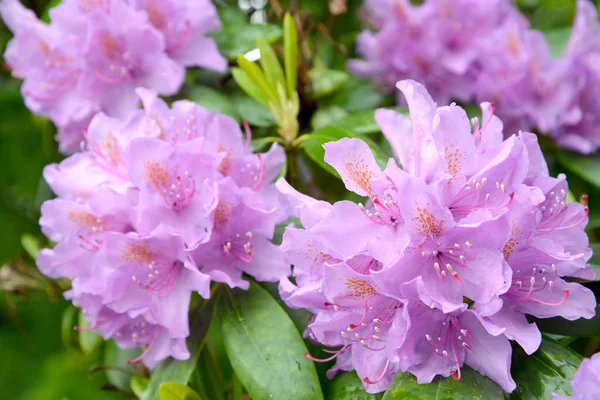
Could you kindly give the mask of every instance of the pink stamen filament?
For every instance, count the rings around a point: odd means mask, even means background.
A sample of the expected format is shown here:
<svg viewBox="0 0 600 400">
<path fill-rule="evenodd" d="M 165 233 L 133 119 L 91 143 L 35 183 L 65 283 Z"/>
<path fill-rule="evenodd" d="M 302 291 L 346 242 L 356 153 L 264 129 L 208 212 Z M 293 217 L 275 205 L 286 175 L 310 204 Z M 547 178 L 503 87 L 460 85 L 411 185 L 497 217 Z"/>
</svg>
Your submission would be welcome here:
<svg viewBox="0 0 600 400">
<path fill-rule="evenodd" d="M 384 378 L 390 363 L 389 358 L 386 362 L 382 372 L 381 375 L 374 380 L 371 380 L 371 379 L 367 377 L 363 378 L 363 381 L 368 384 L 375 384 L 379 382 Z"/>
<path fill-rule="evenodd" d="M 109 174 L 117 176 L 123 179 L 127 179 L 125 172 L 121 171 L 115 163 L 106 156 L 100 147 L 96 142 L 91 141 L 88 134 L 87 129 L 84 129 L 83 132 L 84 137 L 90 149 L 86 149 L 83 141 L 81 144 L 81 148 L 82 152 L 87 154 L 97 163 L 95 164 Z M 119 165 L 123 165 L 123 159 L 121 153 L 121 149 L 117 149 L 118 153 Z"/>
<path fill-rule="evenodd" d="M 548 232 L 564 230 L 576 227 L 582 223 L 588 218 L 589 213 L 589 209 L 586 205 L 584 208 L 584 215 L 577 221 L 567 226 L 560 226 L 560 224 L 564 219 L 564 212 L 561 212 L 562 216 L 561 221 L 557 224 L 559 225 L 551 228 L 544 228 L 540 229 L 538 226 L 537 232 L 540 233 L 548 233 Z"/>
<path fill-rule="evenodd" d="M 78 239 L 79 239 L 84 243 L 80 243 L 80 247 L 81 247 L 87 250 L 94 251 L 98 250 L 100 247 L 101 242 L 94 240 L 88 238 L 83 235 L 78 235 Z M 85 244 L 91 246 L 91 248 L 87 248 L 81 244 Z"/>
<path fill-rule="evenodd" d="M 305 353 L 305 357 L 315 362 L 328 362 L 338 357 L 341 353 L 347 349 L 350 345 L 344 345 L 343 347 L 336 351 L 327 351 L 328 353 L 332 353 L 333 355 L 332 356 L 325 359 L 319 359 L 314 357 L 308 352 Z"/>
<path fill-rule="evenodd" d="M 259 164 L 259 175 L 256 180 L 255 184 L 250 188 L 255 191 L 259 189 L 261 186 L 263 182 L 265 173 L 265 168 L 263 160 L 261 154 L 257 154 L 257 156 Z"/>
<path fill-rule="evenodd" d="M 251 146 L 252 137 L 252 133 L 249 125 L 247 121 L 243 119 L 242 124 L 243 125 L 246 135 L 246 148 L 248 148 L 248 150 Z"/>
</svg>

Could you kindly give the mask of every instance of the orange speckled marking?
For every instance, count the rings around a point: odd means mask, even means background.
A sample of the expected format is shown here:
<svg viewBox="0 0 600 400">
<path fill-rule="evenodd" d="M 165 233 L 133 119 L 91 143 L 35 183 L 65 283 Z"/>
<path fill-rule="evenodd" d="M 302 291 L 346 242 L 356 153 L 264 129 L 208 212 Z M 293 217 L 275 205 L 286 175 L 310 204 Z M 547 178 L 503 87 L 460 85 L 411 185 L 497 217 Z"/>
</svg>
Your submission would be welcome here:
<svg viewBox="0 0 600 400">
<path fill-rule="evenodd" d="M 148 15 L 150 21 L 153 26 L 159 30 L 163 30 L 166 26 L 166 20 L 164 15 L 158 8 L 154 3 L 149 3 L 145 9 Z"/>
<path fill-rule="evenodd" d="M 102 147 L 109 159 L 113 165 L 118 165 L 120 161 L 120 148 L 115 138 L 111 132 L 109 132 L 104 139 L 101 144 Z"/>
<path fill-rule="evenodd" d="M 359 157 L 358 159 L 350 161 L 346 161 L 344 164 L 348 175 L 352 181 L 353 181 L 363 190 L 368 193 L 372 192 L 370 181 L 374 176 L 373 172 L 365 165 L 363 157 Z"/>
<path fill-rule="evenodd" d="M 219 202 L 214 214 L 214 225 L 216 226 L 220 226 L 224 225 L 227 221 L 231 213 L 232 208 L 230 204 L 223 202 Z"/>
<path fill-rule="evenodd" d="M 116 40 L 111 34 L 107 32 L 102 39 L 102 47 L 107 57 L 114 60 L 118 59 L 122 54 L 122 50 Z"/>
<path fill-rule="evenodd" d="M 216 150 L 216 151 L 220 153 L 225 153 L 224 157 L 221 161 L 218 168 L 219 172 L 223 174 L 223 175 L 227 175 L 228 174 L 232 164 L 232 161 L 230 157 L 231 151 L 232 150 L 225 148 L 220 142 Z"/>
<path fill-rule="evenodd" d="M 444 147 L 444 153 L 447 165 L 447 169 L 454 178 L 462 169 L 466 153 L 459 148 L 455 143 L 449 143 L 445 140 Z"/>
<path fill-rule="evenodd" d="M 158 189 L 164 188 L 167 184 L 168 180 L 168 175 L 167 170 L 164 164 L 158 162 L 148 161 L 144 163 L 145 171 L 145 179 L 154 185 Z"/>
<path fill-rule="evenodd" d="M 502 253 L 504 254 L 505 261 L 506 259 L 507 261 L 514 251 L 516 246 L 519 244 L 519 239 L 522 234 L 522 232 L 518 227 L 513 224 L 512 228 L 511 237 L 507 240 L 502 249 Z"/>
<path fill-rule="evenodd" d="M 345 283 L 346 287 L 350 290 L 349 297 L 356 299 L 363 299 L 377 295 L 377 291 L 375 289 L 369 281 L 363 278 L 348 278 Z"/>
<path fill-rule="evenodd" d="M 520 40 L 518 36 L 518 34 L 513 31 L 509 33 L 507 45 L 509 52 L 513 54 L 514 56 L 518 56 L 519 55 L 521 51 L 521 47 Z"/>
<path fill-rule="evenodd" d="M 330 255 L 320 250 L 314 248 L 312 241 L 307 241 L 306 244 L 307 251 L 305 254 L 305 259 L 310 262 L 314 263 L 316 265 L 321 265 L 328 261 L 332 260 L 334 258 Z"/>
<path fill-rule="evenodd" d="M 93 215 L 87 212 L 79 210 L 69 210 L 67 213 L 68 218 L 75 224 L 79 226 L 89 226 L 97 224 L 97 218 Z"/>
<path fill-rule="evenodd" d="M 150 263 L 154 258 L 154 254 L 149 248 L 148 243 L 138 242 L 135 242 L 126 244 L 122 252 L 122 259 L 125 261 L 137 262 L 142 263 Z"/>
<path fill-rule="evenodd" d="M 437 237 L 441 236 L 444 220 L 437 220 L 435 216 L 426 208 L 421 207 L 417 205 L 416 208 L 417 215 L 411 219 L 418 224 L 418 232 L 426 236 L 430 236 Z"/>
</svg>

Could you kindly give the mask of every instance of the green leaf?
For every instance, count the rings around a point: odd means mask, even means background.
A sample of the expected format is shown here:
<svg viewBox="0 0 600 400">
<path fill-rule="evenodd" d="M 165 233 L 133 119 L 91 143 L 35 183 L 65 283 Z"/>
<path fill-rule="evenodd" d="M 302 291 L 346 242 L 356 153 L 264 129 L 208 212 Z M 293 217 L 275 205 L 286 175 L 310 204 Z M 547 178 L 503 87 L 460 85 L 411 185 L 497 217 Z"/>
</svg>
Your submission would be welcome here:
<svg viewBox="0 0 600 400">
<path fill-rule="evenodd" d="M 558 58 L 563 56 L 568 42 L 570 38 L 572 31 L 572 27 L 570 26 L 553 30 L 545 33 L 545 37 L 551 51 L 551 53 L 554 58 Z"/>
<path fill-rule="evenodd" d="M 325 150 L 322 145 L 332 141 L 339 140 L 339 138 L 334 138 L 329 136 L 312 133 L 304 142 L 303 150 L 308 156 L 310 158 L 322 168 L 334 176 L 341 179 L 337 171 L 327 163 L 324 160 Z"/>
<path fill-rule="evenodd" d="M 41 20 L 47 23 L 50 23 L 51 21 L 49 13 L 50 9 L 60 4 L 62 0 L 53 0 L 49 1 L 46 7 L 41 16 Z"/>
<path fill-rule="evenodd" d="M 365 80 L 353 78 L 348 81 L 345 86 L 332 97 L 327 99 L 326 104 L 332 104 L 343 108 L 350 113 L 379 107 L 383 103 L 385 96 L 378 92 L 370 82 Z"/>
<path fill-rule="evenodd" d="M 238 56 L 256 48 L 256 42 L 258 38 L 264 38 L 268 43 L 272 43 L 280 39 L 283 33 L 279 26 L 266 24 L 257 24 L 239 23 L 225 26 L 222 30 L 216 32 L 210 35 L 215 39 L 221 54 L 231 60 L 235 60 Z"/>
<path fill-rule="evenodd" d="M 135 371 L 125 362 L 138 356 L 141 352 L 140 348 L 128 349 L 120 349 L 112 339 L 106 343 L 104 350 L 104 364 L 112 368 L 105 369 L 106 376 L 110 383 L 125 390 L 129 389 L 129 383 L 131 382 L 130 375 L 118 369 L 129 369 L 133 372 Z"/>
<path fill-rule="evenodd" d="M 167 382 L 161 384 L 159 390 L 160 400 L 202 400 L 199 395 L 190 388 L 185 385 L 175 382 Z"/>
<path fill-rule="evenodd" d="M 290 319 L 273 298 L 256 283 L 251 282 L 249 291 L 240 290 L 228 291 L 229 299 L 223 314 L 222 331 L 226 350 L 234 370 L 243 385 L 254 400 L 272 399 L 317 400 L 323 398 L 313 362 L 304 357 L 307 349 L 299 333 Z"/>
<path fill-rule="evenodd" d="M 230 97 L 214 89 L 203 86 L 197 86 L 190 89 L 187 98 L 192 101 L 199 104 L 209 110 L 228 115 L 236 119 L 240 119 Z"/>
<path fill-rule="evenodd" d="M 241 120 L 247 121 L 250 125 L 258 127 L 270 127 L 276 125 L 276 122 L 270 110 L 255 100 L 240 93 L 231 96 L 231 100 L 233 104 L 235 111 Z"/>
<path fill-rule="evenodd" d="M 196 368 L 194 372 L 190 386 L 194 387 L 203 397 L 212 400 L 225 400 L 226 398 L 225 393 L 226 385 L 224 381 L 223 374 L 221 367 L 218 363 L 217 359 L 212 355 L 207 346 L 205 346 L 202 351 Z"/>
<path fill-rule="evenodd" d="M 263 72 L 255 63 L 248 60 L 243 56 L 240 55 L 238 58 L 238 63 L 240 67 L 247 75 L 250 79 L 262 92 L 272 103 L 278 104 L 279 102 L 276 90 L 269 85 Z"/>
<path fill-rule="evenodd" d="M 335 379 L 329 384 L 325 399 L 326 400 L 377 400 L 381 399 L 383 395 L 382 393 L 376 394 L 370 394 L 366 392 L 360 379 L 354 370 L 350 372 L 338 373 Z"/>
<path fill-rule="evenodd" d="M 102 342 L 102 338 L 99 334 L 92 330 L 83 329 L 85 330 L 79 331 L 79 342 L 81 350 L 86 354 L 93 354 L 98 348 Z M 90 327 L 85 317 L 81 311 L 78 318 L 78 327 Z"/>
<path fill-rule="evenodd" d="M 164 382 L 174 382 L 184 384 L 188 383 L 196 366 L 204 341 L 207 332 L 211 322 L 214 298 L 208 301 L 204 301 L 191 312 L 190 319 L 190 335 L 187 340 L 187 344 L 190 355 L 189 360 L 177 360 L 170 358 L 161 362 L 154 370 L 149 382 L 148 387 L 141 398 L 141 400 L 157 400 L 159 397 L 159 386 Z"/>
<path fill-rule="evenodd" d="M 133 376 L 130 381 L 130 386 L 132 391 L 137 397 L 141 397 L 146 389 L 148 385 L 149 381 L 149 379 L 143 376 Z"/>
<path fill-rule="evenodd" d="M 283 70 L 277 56 L 274 51 L 264 38 L 259 38 L 257 41 L 257 46 L 260 51 L 260 59 L 259 61 L 268 83 L 277 92 L 279 86 L 281 86 L 282 90 L 286 87 Z"/>
<path fill-rule="evenodd" d="M 349 115 L 341 120 L 336 121 L 331 125 L 341 128 L 350 130 L 357 135 L 363 135 L 372 134 L 382 131 L 376 122 L 374 116 L 375 110 L 366 110 L 364 111 L 360 111 Z M 408 109 L 404 108 L 394 108 L 392 110 L 408 115 Z"/>
<path fill-rule="evenodd" d="M 531 322 L 535 322 L 540 330 L 543 332 L 565 336 L 591 337 L 600 336 L 600 305 L 596 307 L 596 314 L 594 318 L 590 319 L 586 319 L 582 318 L 572 321 L 559 317 L 543 319 L 535 318 L 531 317 Z"/>
<path fill-rule="evenodd" d="M 598 187 L 600 187 L 600 154 L 589 156 L 585 156 L 571 152 L 561 150 L 556 152 L 556 155 L 560 163 L 572 172 L 585 180 Z"/>
<path fill-rule="evenodd" d="M 310 71 L 310 75 L 312 83 L 312 90 L 313 98 L 317 99 L 329 95 L 338 91 L 344 86 L 349 79 L 350 75 L 344 71 L 335 70 L 323 68 L 315 68 Z"/>
<path fill-rule="evenodd" d="M 288 94 L 291 97 L 296 90 L 297 85 L 298 53 L 298 35 L 295 23 L 292 16 L 287 12 L 284 18 L 284 65 L 285 69 L 286 83 Z"/>
<path fill-rule="evenodd" d="M 269 100 L 267 95 L 253 82 L 245 71 L 240 68 L 232 68 L 231 72 L 233 77 L 236 82 L 244 92 L 266 107 L 269 105 Z"/>
<path fill-rule="evenodd" d="M 218 6 L 219 19 L 220 19 L 224 26 L 234 25 L 241 24 L 248 24 L 248 18 L 245 12 L 243 12 L 240 8 L 225 5 L 221 6 Z"/>
<path fill-rule="evenodd" d="M 333 105 L 321 108 L 318 108 L 314 113 L 311 119 L 311 127 L 314 129 L 318 129 L 324 126 L 331 125 L 337 121 L 342 119 L 348 116 L 348 112 L 339 106 Z"/>
<path fill-rule="evenodd" d="M 75 346 L 74 330 L 75 320 L 77 316 L 77 309 L 70 304 L 64 311 L 62 315 L 61 326 L 61 331 L 63 343 L 68 346 Z"/>
<path fill-rule="evenodd" d="M 461 369 L 461 379 L 457 381 L 450 377 L 444 378 L 436 378 L 431 384 L 419 384 L 414 376 L 409 373 L 398 373 L 383 396 L 383 400 L 397 400 L 401 399 L 422 400 L 504 400 L 504 392 L 497 384 L 487 377 L 470 368 L 465 365 Z"/>
<path fill-rule="evenodd" d="M 39 247 L 38 239 L 34 236 L 30 234 L 25 234 L 21 236 L 21 243 L 26 252 L 31 258 L 35 260 L 40 250 L 40 245 Z"/>
<path fill-rule="evenodd" d="M 551 400 L 553 393 L 564 395 L 569 395 L 571 391 L 570 382 L 581 361 L 582 357 L 569 348 L 564 346 L 557 342 L 548 338 L 544 338 L 538 351 L 528 356 L 517 346 L 513 347 L 513 357 L 511 373 L 517 384 L 517 388 L 510 396 L 510 400 L 521 400 L 530 399 Z"/>
</svg>

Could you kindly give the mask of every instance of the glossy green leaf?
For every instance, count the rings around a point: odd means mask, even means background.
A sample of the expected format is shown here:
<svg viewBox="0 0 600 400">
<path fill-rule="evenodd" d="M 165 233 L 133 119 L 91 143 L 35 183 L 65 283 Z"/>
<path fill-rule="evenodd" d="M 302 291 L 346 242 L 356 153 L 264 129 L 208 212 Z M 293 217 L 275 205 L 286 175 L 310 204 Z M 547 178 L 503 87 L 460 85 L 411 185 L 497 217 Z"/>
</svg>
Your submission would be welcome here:
<svg viewBox="0 0 600 400">
<path fill-rule="evenodd" d="M 371 83 L 371 82 L 353 77 L 345 84 L 343 88 L 332 97 L 326 99 L 326 104 L 332 105 L 336 105 L 343 108 L 350 113 L 364 110 L 373 109 L 381 106 L 385 99 L 385 96 L 377 91 Z"/>
<path fill-rule="evenodd" d="M 334 122 L 332 125 L 341 128 L 350 130 L 357 135 L 373 134 L 381 131 L 381 129 L 375 120 L 374 114 L 376 110 L 366 110 L 353 113 L 344 118 Z M 394 108 L 392 110 L 408 115 L 408 109 L 404 108 Z"/>
<path fill-rule="evenodd" d="M 238 56 L 238 63 L 240 67 L 247 75 L 251 80 L 262 92 L 272 103 L 278 104 L 278 97 L 275 89 L 271 87 L 267 81 L 263 71 L 258 67 L 255 63 L 248 60 L 242 56 Z"/>
<path fill-rule="evenodd" d="M 318 129 L 324 126 L 331 125 L 338 121 L 343 119 L 348 116 L 348 112 L 342 108 L 338 106 L 333 105 L 328 107 L 319 108 L 315 111 L 311 119 L 311 127 L 314 129 Z"/>
<path fill-rule="evenodd" d="M 120 388 L 128 390 L 128 386 L 131 380 L 131 375 L 125 372 L 130 371 L 134 372 L 133 368 L 127 364 L 127 360 L 131 360 L 140 355 L 142 350 L 138 348 L 130 349 L 122 349 L 118 348 L 114 341 L 111 340 L 106 343 L 104 350 L 104 364 L 108 367 L 105 371 L 106 376 L 110 383 Z"/>
<path fill-rule="evenodd" d="M 132 391 L 136 396 L 141 397 L 146 389 L 148 385 L 149 381 L 149 379 L 143 376 L 133 376 L 130 381 L 130 386 Z"/>
<path fill-rule="evenodd" d="M 295 91 L 297 86 L 298 52 L 298 35 L 295 23 L 292 16 L 287 12 L 284 18 L 284 64 L 288 96 L 292 96 Z"/>
<path fill-rule="evenodd" d="M 409 373 L 398 373 L 383 396 L 383 400 L 398 400 L 402 399 L 421 400 L 504 400 L 504 391 L 493 380 L 466 366 L 461 369 L 461 379 L 457 381 L 450 377 L 444 378 L 437 377 L 431 384 L 419 384 L 414 376 Z"/>
<path fill-rule="evenodd" d="M 545 338 L 537 352 L 528 356 L 518 346 L 514 346 L 511 373 L 517 384 L 517 388 L 510 396 L 510 400 L 527 400 L 532 399 L 551 400 L 553 393 L 568 395 L 572 392 L 570 382 L 581 361 L 582 357 L 569 348 L 549 338 Z"/>
<path fill-rule="evenodd" d="M 70 305 L 64 310 L 62 315 L 61 326 L 62 339 L 64 344 L 68 346 L 76 346 L 74 331 L 74 327 L 76 323 L 76 317 L 79 315 L 77 310 L 74 306 Z"/>
<path fill-rule="evenodd" d="M 185 385 L 175 382 L 165 382 L 160 385 L 159 392 L 160 396 L 160 400 L 202 400 L 200 396 L 190 388 Z"/>
<path fill-rule="evenodd" d="M 355 371 L 339 373 L 329 385 L 326 393 L 325 400 L 378 400 L 382 398 L 383 393 L 374 394 L 370 394 L 366 392 L 360 379 L 357 375 Z"/>
<path fill-rule="evenodd" d="M 545 37 L 548 44 L 550 48 L 552 56 L 556 58 L 562 57 L 564 55 L 565 49 L 570 38 L 572 31 L 572 27 L 569 26 L 553 30 L 545 33 Z"/>
<path fill-rule="evenodd" d="M 216 41 L 220 51 L 223 55 L 231 60 L 235 60 L 238 56 L 256 48 L 256 42 L 258 38 L 264 38 L 268 43 L 272 43 L 278 40 L 282 37 L 283 31 L 279 26 L 267 24 L 256 24 L 240 23 L 238 24 L 231 24 L 226 26 L 222 29 L 212 34 Z"/>
<path fill-rule="evenodd" d="M 322 168 L 328 172 L 335 177 L 340 178 L 340 177 L 336 170 L 324 161 L 325 152 L 323 144 L 340 139 L 338 138 L 333 138 L 329 136 L 313 133 L 305 140 L 303 148 L 305 154 Z"/>
<path fill-rule="evenodd" d="M 280 85 L 284 90 L 286 86 L 283 70 L 275 52 L 269 44 L 262 38 L 257 39 L 257 46 L 260 51 L 260 59 L 259 61 L 268 83 L 273 88 L 277 91 Z"/>
<path fill-rule="evenodd" d="M 238 7 L 231 7 L 226 5 L 220 6 L 218 0 L 216 3 L 220 19 L 224 26 L 243 24 L 248 24 L 248 17 L 245 12 Z"/>
<path fill-rule="evenodd" d="M 21 236 L 21 243 L 23 247 L 26 252 L 31 258 L 35 260 L 40 250 L 40 246 L 36 237 L 30 234 L 25 234 Z"/>
<path fill-rule="evenodd" d="M 276 125 L 276 122 L 273 115 L 269 109 L 253 99 L 240 93 L 241 94 L 235 94 L 231 96 L 231 100 L 236 113 L 241 120 L 247 121 L 250 125 L 258 127 L 270 127 Z"/>
<path fill-rule="evenodd" d="M 263 137 L 265 138 L 261 138 L 253 139 L 251 143 L 256 153 L 257 152 L 261 152 L 266 151 L 268 147 L 270 147 L 272 143 L 276 142 L 275 137 Z"/>
<path fill-rule="evenodd" d="M 213 111 L 231 116 L 234 118 L 239 119 L 236 109 L 229 95 L 227 95 L 216 90 L 215 89 L 203 86 L 197 86 L 190 89 L 187 96 L 189 100 L 199 104 L 205 108 Z"/>
<path fill-rule="evenodd" d="M 559 162 L 572 172 L 594 185 L 600 188 L 600 154 L 588 156 L 585 156 L 571 152 L 561 150 L 556 153 Z"/>
<path fill-rule="evenodd" d="M 41 16 L 41 20 L 47 23 L 51 23 L 51 19 L 49 13 L 50 9 L 60 4 L 62 0 L 50 0 L 47 5 Z"/>
<path fill-rule="evenodd" d="M 190 384 L 201 396 L 211 400 L 226 400 L 226 385 L 221 367 L 216 359 L 206 346 L 202 350 L 201 354 L 191 380 Z"/>
<path fill-rule="evenodd" d="M 545 319 L 531 318 L 531 322 L 535 322 L 540 330 L 543 332 L 565 336 L 593 337 L 600 336 L 600 306 L 596 306 L 596 314 L 594 318 L 588 319 L 581 318 L 573 321 L 570 321 L 560 317 L 550 318 Z"/>
<path fill-rule="evenodd" d="M 258 102 L 268 108 L 269 101 L 268 96 L 253 82 L 245 71 L 240 68 L 232 68 L 231 72 L 233 77 L 236 82 L 244 92 L 253 98 Z"/>
<path fill-rule="evenodd" d="M 243 385 L 254 400 L 273 399 L 316 400 L 323 399 L 314 364 L 304 356 L 307 349 L 298 331 L 291 320 L 273 298 L 258 284 L 251 282 L 249 290 L 228 291 L 228 295 L 222 321 L 222 332 L 226 350 L 234 370 Z"/>
<path fill-rule="evenodd" d="M 158 400 L 159 392 L 159 386 L 164 382 L 172 382 L 184 384 L 188 383 L 196 366 L 212 317 L 213 303 L 211 298 L 211 301 L 204 301 L 193 310 L 190 315 L 190 335 L 187 340 L 187 345 L 191 357 L 187 360 L 177 360 L 170 358 L 161 362 L 153 371 L 148 387 L 141 398 L 141 400 Z"/>
<path fill-rule="evenodd" d="M 102 343 L 102 338 L 99 334 L 92 330 L 87 329 L 83 329 L 79 331 L 79 344 L 82 351 L 86 354 L 91 354 L 95 352 Z M 78 318 L 78 326 L 84 328 L 90 327 L 85 317 L 81 311 Z"/>
<path fill-rule="evenodd" d="M 317 99 L 334 93 L 342 88 L 349 79 L 350 75 L 344 71 L 335 70 L 323 68 L 315 68 L 310 71 L 310 75 L 312 83 L 312 90 L 313 98 Z"/>
</svg>

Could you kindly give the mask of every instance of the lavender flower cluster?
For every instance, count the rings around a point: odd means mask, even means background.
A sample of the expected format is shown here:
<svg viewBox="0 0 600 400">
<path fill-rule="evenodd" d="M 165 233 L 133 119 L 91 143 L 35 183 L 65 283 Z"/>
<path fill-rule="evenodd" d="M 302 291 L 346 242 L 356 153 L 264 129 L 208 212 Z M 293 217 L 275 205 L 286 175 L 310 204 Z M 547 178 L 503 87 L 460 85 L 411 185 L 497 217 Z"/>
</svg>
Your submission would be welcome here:
<svg viewBox="0 0 600 400">
<path fill-rule="evenodd" d="M 125 118 L 138 107 L 139 101 L 135 92 L 136 87 L 147 87 L 163 95 L 176 94 L 184 80 L 186 67 L 197 66 L 223 71 L 228 64 L 220 54 L 213 39 L 204 36 L 221 26 L 214 4 L 207 0 L 66 0 L 50 10 L 51 24 L 46 24 L 36 18 L 33 12 L 24 8 L 18 0 L 3 0 L 0 6 L 2 19 L 15 35 L 9 44 L 5 56 L 5 61 L 15 77 L 23 79 L 22 92 L 27 106 L 32 111 L 50 118 L 57 125 L 60 150 L 66 154 L 76 151 L 83 137 L 82 133 L 96 113 L 101 111 L 112 117 Z"/>
<path fill-rule="evenodd" d="M 391 89 L 398 80 L 410 78 L 424 83 L 436 101 L 446 105 L 451 99 L 462 101 L 493 101 L 508 133 L 535 128 L 554 137 L 559 145 L 583 153 L 591 153 L 600 148 L 600 105 L 595 100 L 600 92 L 600 76 L 598 68 L 600 55 L 600 24 L 597 19 L 596 7 L 589 0 L 578 0 L 576 18 L 571 36 L 563 56 L 559 58 L 552 57 L 550 48 L 542 33 L 529 28 L 529 23 L 510 0 L 426 0 L 423 5 L 413 6 L 409 0 L 367 0 L 368 21 L 377 31 L 364 31 L 358 38 L 358 53 L 366 60 L 351 60 L 348 67 L 358 75 L 372 79 L 384 88 Z"/>
<path fill-rule="evenodd" d="M 144 352 L 134 362 L 141 360 L 150 367 L 169 356 L 179 359 L 190 357 L 184 340 L 189 335 L 188 314 L 192 292 L 196 292 L 205 298 L 210 297 L 210 281 L 224 282 L 231 287 L 249 288 L 249 283 L 241 277 L 244 272 L 259 280 L 277 281 L 291 272 L 280 251 L 271 241 L 276 225 L 287 218 L 278 200 L 278 192 L 272 182 L 282 168 L 286 156 L 280 146 L 275 145 L 265 154 L 254 154 L 248 136 L 245 142 L 237 122 L 230 117 L 210 112 L 190 101 L 176 101 L 170 109 L 155 93 L 145 89 L 137 89 L 145 109 L 135 111 L 126 119 L 111 118 L 100 112 L 94 117 L 86 131 L 86 145 L 83 151 L 44 169 L 44 177 L 58 197 L 43 204 L 40 224 L 45 235 L 57 244 L 54 248 L 41 250 L 37 260 L 38 268 L 50 278 L 69 278 L 73 287 L 64 295 L 81 308 L 91 327 L 107 339 L 112 337 L 121 348 L 144 347 Z"/>
<path fill-rule="evenodd" d="M 294 281 L 284 277 L 280 282 L 280 294 L 290 307 L 308 309 L 315 315 L 306 332 L 309 338 L 330 348 L 331 357 L 320 361 L 337 360 L 329 375 L 339 370 L 356 370 L 368 392 L 384 391 L 397 371 L 409 371 L 422 383 L 431 382 L 436 375 L 460 378 L 462 365 L 467 365 L 493 379 L 508 393 L 516 388 L 510 372 L 512 350 L 509 340 L 514 340 L 530 355 L 541 343 L 540 330 L 526 319 L 527 314 L 542 318 L 560 316 L 569 320 L 594 317 L 596 301 L 592 292 L 580 284 L 567 281 L 563 277 L 593 278 L 595 274 L 587 263 L 592 253 L 584 230 L 588 217 L 587 205 L 566 200 L 568 188 L 565 176 L 551 177 L 535 135 L 523 132 L 504 139 L 502 123 L 489 103 L 482 103 L 482 118 L 470 122 L 464 110 L 454 104 L 438 108 L 424 87 L 412 80 L 397 83 L 410 108 L 410 118 L 391 110 L 377 110 L 375 117 L 396 155 L 382 171 L 366 143 L 352 137 L 325 144 L 325 160 L 339 173 L 348 190 L 369 199 L 365 205 L 343 200 L 332 205 L 298 193 L 282 179 L 276 183 L 292 211 L 299 216 L 304 229 L 286 228 L 281 248 L 288 261 L 294 265 Z"/>
</svg>

